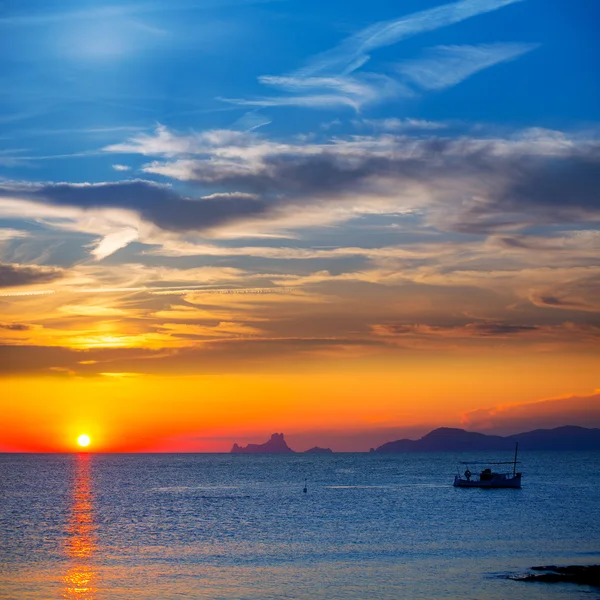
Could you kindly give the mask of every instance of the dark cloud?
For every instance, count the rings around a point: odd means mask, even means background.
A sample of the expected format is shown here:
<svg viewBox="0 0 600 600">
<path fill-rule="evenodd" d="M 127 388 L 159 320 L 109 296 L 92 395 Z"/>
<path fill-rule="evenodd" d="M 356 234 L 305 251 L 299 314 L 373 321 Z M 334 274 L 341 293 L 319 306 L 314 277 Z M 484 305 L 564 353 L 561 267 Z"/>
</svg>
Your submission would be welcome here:
<svg viewBox="0 0 600 600">
<path fill-rule="evenodd" d="M 0 263 L 0 288 L 4 288 L 31 285 L 51 282 L 61 278 L 64 274 L 60 269 L 32 266 L 24 266 Z"/>
<path fill-rule="evenodd" d="M 600 427 L 600 394 L 595 393 L 587 396 L 572 396 L 550 399 L 531 403 L 513 404 L 503 404 L 499 406 L 467 412 L 462 417 L 462 426 L 475 430 L 489 430 L 499 433 L 514 433 L 543 427 L 550 428 L 562 426 L 566 424 L 590 427 Z"/>
<path fill-rule="evenodd" d="M 532 302 L 538 306 L 566 310 L 590 312 L 598 312 L 600 309 L 600 277 L 596 276 L 590 277 L 572 278 L 568 281 L 563 283 L 557 283 L 548 287 L 546 290 L 532 293 L 531 298 Z"/>
<path fill-rule="evenodd" d="M 408 335 L 415 335 L 457 337 L 486 337 L 514 335 L 529 333 L 538 331 L 541 327 L 534 325 L 524 325 L 488 322 L 476 322 L 452 326 L 440 326 L 424 324 L 409 325 L 401 324 L 387 324 L 375 326 L 376 331 L 388 335 L 395 335 L 399 336 Z"/>
<path fill-rule="evenodd" d="M 265 157 L 261 168 L 253 172 L 240 173 L 236 171 L 222 170 L 210 163 L 199 161 L 193 172 L 197 182 L 222 185 L 227 189 L 242 189 L 249 192 L 269 196 L 278 196 L 289 199 L 301 196 L 321 194 L 327 195 L 343 193 L 365 183 L 369 178 L 382 175 L 401 175 L 394 160 L 386 157 L 373 157 L 366 153 L 351 160 L 332 151 L 325 151 L 315 156 L 304 156 L 300 154 L 286 154 Z M 407 161 L 404 165 L 404 175 L 409 176 L 417 166 L 413 161 Z"/>
<path fill-rule="evenodd" d="M 467 326 L 468 329 L 484 336 L 506 335 L 527 333 L 539 330 L 539 327 L 530 325 L 516 325 L 500 323 L 473 323 Z"/>
<path fill-rule="evenodd" d="M 300 338 L 264 339 L 235 339 L 211 341 L 204 339 L 202 345 L 189 348 L 168 349 L 114 348 L 93 348 L 86 350 L 76 350 L 64 347 L 51 347 L 31 345 L 0 345 L 0 377 L 23 374 L 53 375 L 71 373 L 81 376 L 94 376 L 107 372 L 120 372 L 150 374 L 191 374 L 218 372 L 276 372 L 289 369 L 290 358 L 300 358 L 304 361 L 322 361 L 321 351 L 343 351 L 345 347 L 362 348 L 380 348 L 385 346 L 384 342 L 376 340 L 346 339 L 306 339 Z M 302 367 L 299 361 L 296 366 Z"/>
<path fill-rule="evenodd" d="M 423 190 L 427 198 L 416 201 L 428 205 L 430 218 L 442 229 L 471 233 L 484 233 L 531 224 L 578 222 L 588 219 L 600 220 L 600 143 L 556 144 L 548 149 L 541 141 L 455 139 L 445 138 L 415 139 L 388 136 L 380 138 L 362 138 L 309 148 L 272 144 L 251 160 L 237 147 L 227 147 L 234 158 L 185 158 L 185 179 L 205 189 L 220 193 L 194 198 L 183 197 L 169 187 L 141 180 L 98 184 L 54 184 L 19 192 L 30 198 L 54 204 L 88 208 L 110 207 L 133 210 L 160 228 L 173 231 L 198 231 L 249 219 L 268 218 L 282 209 L 298 211 L 311 202 L 355 198 L 360 192 L 374 197 L 398 198 L 398 208 L 411 206 L 415 189 Z M 178 169 L 175 163 L 152 163 L 148 171 L 177 176 Z"/>
<path fill-rule="evenodd" d="M 479 164 L 481 168 L 481 176 L 494 175 L 499 183 L 497 189 L 490 189 L 485 200 L 475 203 L 460 213 L 460 220 L 454 228 L 469 233 L 485 233 L 507 226 L 523 224 L 550 224 L 591 220 L 600 221 L 600 152 L 595 146 L 587 152 L 575 152 L 571 155 L 560 157 L 513 157 L 509 159 L 502 159 L 492 156 L 485 157 Z M 508 244 L 519 245 L 512 239 Z"/>
<path fill-rule="evenodd" d="M 383 336 L 397 337 L 402 340 L 460 340 L 465 342 L 469 340 L 485 344 L 492 343 L 494 339 L 512 339 L 516 342 L 536 343 L 551 340 L 561 343 L 592 345 L 597 345 L 600 334 L 600 325 L 594 322 L 581 323 L 566 322 L 550 324 L 514 324 L 499 322 L 475 322 L 471 323 L 452 325 L 441 325 L 419 324 L 411 325 L 390 323 L 374 325 L 372 329 L 375 334 Z"/>
<path fill-rule="evenodd" d="M 448 228 L 471 233 L 483 233 L 532 220 L 536 223 L 553 223 L 591 218 L 600 219 L 600 144 L 590 144 L 583 148 L 557 150 L 558 155 L 543 156 L 493 140 L 454 140 L 447 138 L 433 138 L 426 140 L 398 140 L 382 153 L 381 148 L 371 151 L 366 143 L 364 148 L 326 147 L 320 153 L 306 156 L 300 152 L 266 156 L 260 168 L 240 173 L 238 169 L 225 169 L 209 161 L 198 161 L 193 171 L 197 183 L 218 184 L 227 189 L 241 189 L 267 198 L 265 208 L 299 198 L 323 197 L 338 198 L 344 194 L 377 190 L 378 179 L 385 178 L 391 182 L 388 193 L 401 195 L 415 184 L 422 185 L 437 197 L 443 215 L 453 210 L 456 215 L 445 223 Z M 476 202 L 469 203 L 468 198 L 477 196 Z"/>
<path fill-rule="evenodd" d="M 73 206 L 85 208 L 99 208 L 108 207 L 134 210 L 146 220 L 155 224 L 163 229 L 175 231 L 201 230 L 249 217 L 265 212 L 265 203 L 261 200 L 243 193 L 217 194 L 202 198 L 191 199 L 180 196 L 168 187 L 145 181 L 129 181 L 106 184 L 88 185 L 76 185 L 66 184 L 48 185 L 34 192 L 35 197 L 53 204 Z"/>
<path fill-rule="evenodd" d="M 13 331 L 27 331 L 31 329 L 32 327 L 31 325 L 18 323 L 0 323 L 0 329 L 8 330 Z"/>
<path fill-rule="evenodd" d="M 551 306 L 556 306 L 560 307 L 565 306 L 572 307 L 572 303 L 567 303 L 556 297 L 547 295 L 539 296 L 539 300 L 540 304 Z"/>
<path fill-rule="evenodd" d="M 518 160 L 513 163 L 513 177 L 502 196 L 502 200 L 506 207 L 518 208 L 524 205 L 550 207 L 562 210 L 573 208 L 596 210 L 600 209 L 600 153 L 597 147 L 588 154 L 577 152 L 572 155 L 562 158 Z"/>
</svg>

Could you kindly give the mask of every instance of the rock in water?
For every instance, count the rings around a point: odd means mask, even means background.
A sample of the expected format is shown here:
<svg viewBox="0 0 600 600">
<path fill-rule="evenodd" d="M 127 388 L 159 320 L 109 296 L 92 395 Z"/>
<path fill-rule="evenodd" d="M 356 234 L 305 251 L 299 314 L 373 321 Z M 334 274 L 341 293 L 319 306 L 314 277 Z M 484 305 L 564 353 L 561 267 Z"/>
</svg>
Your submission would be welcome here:
<svg viewBox="0 0 600 600">
<path fill-rule="evenodd" d="M 600 587 L 600 565 L 574 565 L 561 567 L 559 566 L 551 565 L 549 566 L 538 566 L 532 567 L 532 571 L 543 571 L 540 573 L 533 573 L 517 576 L 511 576 L 510 578 L 518 581 L 556 583 L 572 583 L 597 587 Z"/>
<path fill-rule="evenodd" d="M 245 447 L 239 446 L 236 442 L 232 448 L 231 453 L 295 453 L 292 449 L 288 447 L 285 441 L 283 433 L 274 433 L 268 441 L 262 444 L 249 444 Z"/>
</svg>

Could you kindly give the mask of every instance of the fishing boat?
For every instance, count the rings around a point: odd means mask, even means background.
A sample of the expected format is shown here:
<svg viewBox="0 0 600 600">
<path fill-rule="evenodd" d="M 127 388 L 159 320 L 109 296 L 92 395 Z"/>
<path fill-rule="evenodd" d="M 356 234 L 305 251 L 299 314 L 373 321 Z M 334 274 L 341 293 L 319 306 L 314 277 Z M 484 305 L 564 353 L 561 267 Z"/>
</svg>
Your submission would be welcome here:
<svg viewBox="0 0 600 600">
<path fill-rule="evenodd" d="M 521 488 L 521 480 L 522 476 L 521 472 L 517 472 L 517 467 L 518 441 L 515 448 L 514 460 L 507 462 L 483 462 L 475 461 L 458 463 L 466 468 L 463 474 L 456 474 L 454 481 L 454 487 L 474 488 Z M 513 465 L 512 473 L 506 470 L 506 466 L 501 469 L 496 468 L 500 465 Z M 470 466 L 474 467 L 475 473 L 471 472 Z"/>
</svg>

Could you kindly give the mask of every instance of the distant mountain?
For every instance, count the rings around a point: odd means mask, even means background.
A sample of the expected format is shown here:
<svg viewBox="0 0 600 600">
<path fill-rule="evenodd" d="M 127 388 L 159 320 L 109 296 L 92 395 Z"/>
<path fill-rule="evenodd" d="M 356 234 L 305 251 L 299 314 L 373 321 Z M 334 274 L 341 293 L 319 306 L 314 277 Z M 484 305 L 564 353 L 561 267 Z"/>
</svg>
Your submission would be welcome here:
<svg viewBox="0 0 600 600">
<path fill-rule="evenodd" d="M 260 453 L 294 453 L 294 451 L 289 447 L 285 441 L 283 433 L 274 433 L 268 441 L 262 444 L 249 444 L 243 448 L 236 443 L 232 447 L 231 453 L 243 453 L 247 454 Z"/>
<path fill-rule="evenodd" d="M 514 442 L 518 440 L 520 447 L 532 450 L 600 450 L 600 429 L 596 428 L 587 428 L 576 426 L 565 426 L 552 429 L 540 429 L 528 432 L 513 435 L 506 438 Z"/>
<path fill-rule="evenodd" d="M 312 448 L 305 451 L 304 453 L 313 453 L 328 454 L 332 454 L 333 450 L 329 448 L 324 448 L 316 446 Z"/>
<path fill-rule="evenodd" d="M 566 426 L 548 430 L 541 429 L 507 436 L 488 435 L 456 428 L 439 428 L 430 432 L 418 440 L 403 439 L 386 443 L 376 449 L 375 452 L 387 453 L 392 452 L 423 452 L 446 451 L 458 452 L 469 451 L 496 451 L 513 449 L 517 440 L 521 450 L 600 450 L 600 429 L 591 429 L 574 426 Z"/>
</svg>

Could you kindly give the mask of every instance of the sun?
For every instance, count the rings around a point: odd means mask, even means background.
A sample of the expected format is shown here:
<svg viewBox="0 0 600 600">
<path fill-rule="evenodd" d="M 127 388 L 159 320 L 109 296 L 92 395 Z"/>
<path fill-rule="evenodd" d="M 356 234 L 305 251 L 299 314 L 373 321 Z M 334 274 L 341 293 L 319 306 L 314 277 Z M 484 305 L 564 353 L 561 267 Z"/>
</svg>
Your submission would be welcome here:
<svg viewBox="0 0 600 600">
<path fill-rule="evenodd" d="M 77 442 L 80 447 L 88 447 L 91 441 L 90 437 L 86 434 L 83 434 L 78 437 Z"/>
</svg>

